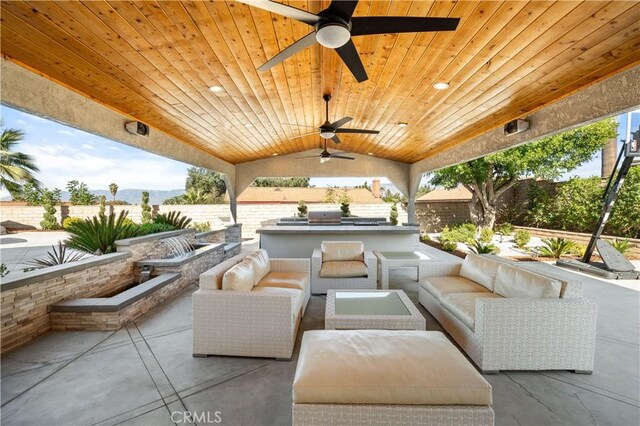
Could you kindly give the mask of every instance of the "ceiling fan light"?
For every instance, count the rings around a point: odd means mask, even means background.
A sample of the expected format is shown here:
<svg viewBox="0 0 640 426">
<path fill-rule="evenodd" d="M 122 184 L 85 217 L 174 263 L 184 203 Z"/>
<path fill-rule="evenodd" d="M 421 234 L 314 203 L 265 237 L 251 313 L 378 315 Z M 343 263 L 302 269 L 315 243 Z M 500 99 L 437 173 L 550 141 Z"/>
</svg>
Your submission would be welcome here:
<svg viewBox="0 0 640 426">
<path fill-rule="evenodd" d="M 326 130 L 324 130 L 320 132 L 320 136 L 325 139 L 330 139 L 334 137 L 335 136 L 335 132 L 330 131 Z"/>
<path fill-rule="evenodd" d="M 449 88 L 450 87 L 448 83 L 446 82 L 437 82 L 433 84 L 433 87 L 437 90 L 445 90 Z"/>
<path fill-rule="evenodd" d="M 316 39 L 322 46 L 330 48 L 337 48 L 346 44 L 351 39 L 351 33 L 347 27 L 338 23 L 329 23 L 317 29 L 316 34 Z"/>
<path fill-rule="evenodd" d="M 320 163 L 324 163 L 329 161 L 332 158 L 330 157 L 321 157 L 320 159 Z"/>
</svg>

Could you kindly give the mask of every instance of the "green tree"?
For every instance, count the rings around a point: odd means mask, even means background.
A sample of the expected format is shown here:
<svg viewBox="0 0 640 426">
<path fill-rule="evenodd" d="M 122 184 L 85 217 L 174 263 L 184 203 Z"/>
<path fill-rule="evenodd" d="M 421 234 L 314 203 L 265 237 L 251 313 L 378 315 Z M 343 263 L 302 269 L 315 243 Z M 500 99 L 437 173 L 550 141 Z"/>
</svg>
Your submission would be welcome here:
<svg viewBox="0 0 640 426">
<path fill-rule="evenodd" d="M 23 185 L 22 190 L 18 195 L 14 197 L 14 200 L 19 201 L 27 202 L 27 204 L 33 206 L 38 205 L 42 205 L 42 194 L 43 190 L 41 188 L 37 187 L 30 182 L 28 182 Z"/>
<path fill-rule="evenodd" d="M 58 189 L 50 190 L 46 188 L 42 191 L 41 202 L 44 208 L 43 220 L 40 223 L 41 228 L 44 230 L 55 230 L 60 228 L 60 225 L 57 221 L 55 216 L 56 212 L 55 205 L 60 203 L 61 195 L 61 191 Z"/>
<path fill-rule="evenodd" d="M 324 203 L 336 203 L 337 197 L 336 188 L 331 186 L 330 186 L 326 188 L 323 200 Z"/>
<path fill-rule="evenodd" d="M 398 223 L 398 212 L 396 203 L 394 203 L 391 207 L 389 220 L 391 224 L 391 225 L 396 226 Z"/>
<path fill-rule="evenodd" d="M 109 185 L 109 192 L 111 193 L 112 197 L 112 201 L 115 202 L 117 192 L 119 188 L 117 184 L 116 183 L 112 183 L 110 184 Z"/>
<path fill-rule="evenodd" d="M 142 223 L 144 224 L 152 222 L 152 219 L 151 208 L 149 204 L 149 192 L 145 191 L 141 193 L 141 209 Z"/>
<path fill-rule="evenodd" d="M 572 170 L 592 158 L 593 154 L 602 148 L 611 138 L 616 137 L 617 124 L 614 119 L 610 118 L 599 122 L 546 138 L 505 151 L 433 172 L 431 184 L 451 189 L 461 184 L 472 193 L 470 208 L 475 221 L 483 226 L 492 228 L 496 219 L 499 197 L 517 183 L 518 179 L 529 177 L 548 179 L 555 179 L 564 173 Z"/>
<path fill-rule="evenodd" d="M 198 167 L 192 167 L 187 170 L 188 175 L 185 184 L 185 190 L 190 192 L 190 190 L 206 194 L 211 194 L 213 199 L 224 195 L 226 191 L 226 185 L 221 173 L 209 170 L 209 169 Z"/>
<path fill-rule="evenodd" d="M 32 156 L 16 151 L 17 145 L 24 139 L 24 132 L 17 129 L 7 128 L 3 128 L 0 138 L 0 188 L 6 188 L 13 198 L 19 197 L 24 184 L 30 183 L 34 188 L 39 189 L 41 184 L 34 176 L 39 170 L 35 164 L 35 160 Z"/>
<path fill-rule="evenodd" d="M 90 205 L 94 204 L 98 201 L 98 197 L 94 194 L 90 192 L 87 186 L 84 182 L 80 182 L 76 180 L 72 180 L 68 182 L 66 187 L 70 195 L 70 203 L 73 205 Z"/>
<path fill-rule="evenodd" d="M 423 185 L 418 188 L 415 198 L 417 198 L 416 199 L 434 190 L 433 189 L 430 185 Z"/>
<path fill-rule="evenodd" d="M 352 197 L 349 194 L 346 188 L 343 188 L 340 194 L 337 199 L 337 203 L 338 202 L 342 204 L 348 204 L 352 201 Z"/>
<path fill-rule="evenodd" d="M 262 177 L 260 178 L 256 178 L 252 184 L 252 186 L 261 187 L 309 187 L 310 178 L 306 177 L 294 177 L 290 178 L 276 177 Z"/>
</svg>

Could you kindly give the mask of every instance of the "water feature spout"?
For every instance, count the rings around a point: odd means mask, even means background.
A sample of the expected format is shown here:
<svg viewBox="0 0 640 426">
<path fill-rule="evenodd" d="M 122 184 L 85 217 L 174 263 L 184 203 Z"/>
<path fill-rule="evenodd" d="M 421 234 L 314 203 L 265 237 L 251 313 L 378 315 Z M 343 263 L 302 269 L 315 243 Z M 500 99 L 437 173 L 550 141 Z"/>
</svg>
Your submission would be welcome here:
<svg viewBox="0 0 640 426">
<path fill-rule="evenodd" d="M 144 283 L 146 281 L 150 278 L 153 267 L 154 266 L 146 265 L 142 267 L 142 268 L 139 281 L 140 283 Z"/>
<path fill-rule="evenodd" d="M 175 257 L 185 255 L 195 249 L 191 242 L 182 236 L 176 236 L 163 239 L 160 242 L 168 247 L 170 256 Z"/>
</svg>

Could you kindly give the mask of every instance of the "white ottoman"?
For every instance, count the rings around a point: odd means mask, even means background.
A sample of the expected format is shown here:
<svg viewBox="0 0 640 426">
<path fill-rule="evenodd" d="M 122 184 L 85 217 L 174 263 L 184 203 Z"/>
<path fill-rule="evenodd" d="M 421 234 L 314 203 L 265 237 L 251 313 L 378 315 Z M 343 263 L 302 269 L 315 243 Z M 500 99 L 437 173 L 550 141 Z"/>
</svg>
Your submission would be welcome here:
<svg viewBox="0 0 640 426">
<path fill-rule="evenodd" d="M 492 390 L 490 385 L 444 335 L 438 332 L 407 330 L 317 330 L 304 333 L 293 386 L 293 425 L 349 425 L 353 424 L 390 425 L 493 425 Z"/>
</svg>

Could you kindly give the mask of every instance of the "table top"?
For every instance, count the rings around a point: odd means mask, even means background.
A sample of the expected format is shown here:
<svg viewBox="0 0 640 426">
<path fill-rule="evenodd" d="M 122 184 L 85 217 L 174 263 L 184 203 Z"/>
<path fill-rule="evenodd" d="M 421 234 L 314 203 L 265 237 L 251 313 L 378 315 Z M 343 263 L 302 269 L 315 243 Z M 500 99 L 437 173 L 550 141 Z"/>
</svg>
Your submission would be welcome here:
<svg viewBox="0 0 640 426">
<path fill-rule="evenodd" d="M 361 291 L 335 290 L 335 315 L 364 315 L 368 316 L 375 315 L 412 315 L 398 294 L 402 290 L 379 290 Z"/>
<path fill-rule="evenodd" d="M 377 251 L 376 254 L 381 258 L 388 260 L 428 260 L 432 258 L 421 252 L 413 251 L 396 251 L 392 252 L 388 251 L 383 251 L 381 252 Z"/>
</svg>

